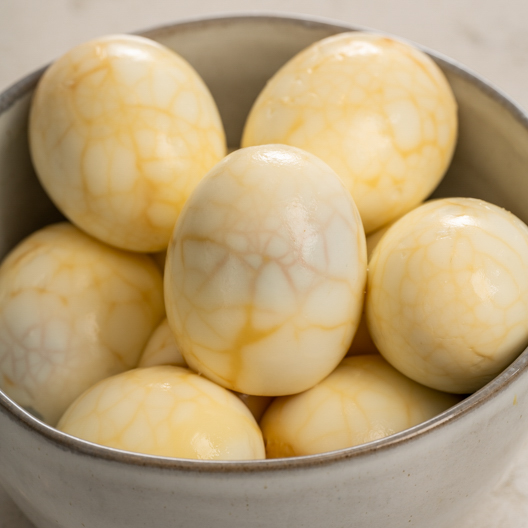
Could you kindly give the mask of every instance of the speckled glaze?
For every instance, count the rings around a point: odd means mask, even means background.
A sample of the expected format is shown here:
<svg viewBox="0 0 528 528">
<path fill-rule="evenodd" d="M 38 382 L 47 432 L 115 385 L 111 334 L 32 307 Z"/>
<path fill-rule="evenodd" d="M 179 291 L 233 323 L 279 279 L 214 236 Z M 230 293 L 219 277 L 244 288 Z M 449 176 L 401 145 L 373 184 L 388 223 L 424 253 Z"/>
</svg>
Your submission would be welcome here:
<svg viewBox="0 0 528 528">
<path fill-rule="evenodd" d="M 136 455 L 101 447 L 69 437 L 37 421 L 0 393 L 0 477 L 7 492 L 38 528 L 83 526 L 87 528 L 191 527 L 240 528 L 323 527 L 387 528 L 419 527 L 438 528 L 455 526 L 498 481 L 522 443 L 528 427 L 528 355 L 526 351 L 500 375 L 476 393 L 436 418 L 390 437 L 360 446 L 324 454 L 296 458 L 245 462 L 203 462 Z M 319 39 L 352 28 L 330 22 L 273 16 L 232 16 L 192 21 L 147 32 L 147 36 L 180 52 L 200 72 L 217 102 L 230 146 L 237 146 L 247 111 L 269 77 L 296 52 Z M 503 206 L 527 222 L 524 197 L 528 192 L 528 117 L 512 102 L 458 65 L 432 54 L 449 79 L 459 104 L 460 136 L 453 163 L 436 196 L 474 196 Z M 29 101 L 40 71 L 26 78 L 0 96 L 0 253 L 3 257 L 22 237 L 60 217 L 38 184 L 30 163 L 26 138 Z"/>
</svg>

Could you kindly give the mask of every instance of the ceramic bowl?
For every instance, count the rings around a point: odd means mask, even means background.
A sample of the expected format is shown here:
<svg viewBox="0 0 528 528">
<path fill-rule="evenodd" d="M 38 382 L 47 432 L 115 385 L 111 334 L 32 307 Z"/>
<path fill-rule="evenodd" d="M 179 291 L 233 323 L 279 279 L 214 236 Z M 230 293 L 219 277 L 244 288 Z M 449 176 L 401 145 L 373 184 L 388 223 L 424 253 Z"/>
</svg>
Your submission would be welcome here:
<svg viewBox="0 0 528 528">
<path fill-rule="evenodd" d="M 522 443 L 528 424 L 528 355 L 526 351 L 491 383 L 448 411 L 416 427 L 375 442 L 330 453 L 296 458 L 245 462 L 207 462 L 138 455 L 98 446 L 64 435 L 34 418 L 0 393 L 0 481 L 12 499 L 38 528 L 213 527 L 217 528 L 292 527 L 438 528 L 458 525 L 498 481 Z M 338 32 L 355 29 L 342 24 L 295 17 L 257 16 L 228 16 L 184 22 L 143 33 L 179 52 L 196 68 L 210 88 L 218 104 L 231 146 L 238 144 L 245 116 L 265 81 L 289 58 L 312 42 Z M 460 108 L 460 138 L 451 168 L 436 194 L 480 197 L 505 207 L 528 222 L 525 198 L 528 194 L 528 117 L 506 97 L 453 61 L 431 53 L 450 81 Z M 0 95 L 0 257 L 31 231 L 60 217 L 37 182 L 28 154 L 27 120 L 30 97 L 41 72 L 33 73 Z"/>
</svg>

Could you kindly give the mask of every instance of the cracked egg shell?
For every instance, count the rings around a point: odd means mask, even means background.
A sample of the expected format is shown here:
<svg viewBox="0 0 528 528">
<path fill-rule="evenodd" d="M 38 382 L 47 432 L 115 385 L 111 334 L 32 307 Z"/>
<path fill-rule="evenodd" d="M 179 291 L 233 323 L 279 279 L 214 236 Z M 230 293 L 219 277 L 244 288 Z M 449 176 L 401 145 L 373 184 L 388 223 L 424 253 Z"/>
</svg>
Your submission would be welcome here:
<svg viewBox="0 0 528 528">
<path fill-rule="evenodd" d="M 154 252 L 166 247 L 179 212 L 192 189 L 208 170 L 225 155 L 225 136 L 216 106 L 204 82 L 187 62 L 171 50 L 146 38 L 127 35 L 112 35 L 93 40 L 75 47 L 60 58 L 47 69 L 37 86 L 31 106 L 29 132 L 31 156 L 40 181 L 59 209 L 77 226 L 106 243 L 128 250 Z"/>
<path fill-rule="evenodd" d="M 86 389 L 102 378 L 135 367 L 148 337 L 164 316 L 162 276 L 150 256 L 122 251 L 99 242 L 68 223 L 60 223 L 43 228 L 23 240 L 6 258 L 0 267 L 0 388 L 17 403 L 53 426 L 71 402 Z"/>
<path fill-rule="evenodd" d="M 168 320 L 183 355 L 189 367 L 227 388 L 251 395 L 272 396 L 296 393 L 312 386 L 331 372 L 345 355 L 358 324 L 362 308 L 366 276 L 366 243 L 360 217 L 350 195 L 334 172 L 318 158 L 297 148 L 280 145 L 269 145 L 238 150 L 219 163 L 203 180 L 189 199 L 177 223 L 168 250 L 165 274 L 165 300 Z"/>
<path fill-rule="evenodd" d="M 528 344 L 528 227 L 514 215 L 501 208 L 480 200 L 468 198 L 451 198 L 431 201 L 410 212 L 389 228 L 376 247 L 370 260 L 366 308 L 367 322 L 371 336 L 381 354 L 395 367 L 409 377 L 427 386 L 454 393 L 470 393 L 480 388 L 502 371 Z"/>
<path fill-rule="evenodd" d="M 300 394 L 276 398 L 264 415 L 260 423 L 264 438 L 268 458 L 275 458 L 316 454 L 359 445 L 391 435 L 423 422 L 437 415 L 460 401 L 459 397 L 425 387 L 407 378 L 391 366 L 380 356 L 366 355 L 345 358 L 337 368 L 328 377 L 311 389 Z"/>
<path fill-rule="evenodd" d="M 276 143 L 292 145 L 313 153 L 329 164 L 342 179 L 354 198 L 367 234 L 403 215 L 430 194 L 441 180 L 451 160 L 457 136 L 457 108 L 455 98 L 443 73 L 429 57 L 409 44 L 381 35 L 359 32 L 339 34 L 322 40 L 303 50 L 282 67 L 267 84 L 256 100 L 245 125 L 242 146 Z"/>
<path fill-rule="evenodd" d="M 186 369 L 173 366 L 160 366 L 131 370 L 101 381 L 81 395 L 67 410 L 57 426 L 59 430 L 91 442 L 122 450 L 160 456 L 206 460 L 248 460 L 265 458 L 263 439 L 259 426 L 246 406 L 232 393 Z"/>
</svg>

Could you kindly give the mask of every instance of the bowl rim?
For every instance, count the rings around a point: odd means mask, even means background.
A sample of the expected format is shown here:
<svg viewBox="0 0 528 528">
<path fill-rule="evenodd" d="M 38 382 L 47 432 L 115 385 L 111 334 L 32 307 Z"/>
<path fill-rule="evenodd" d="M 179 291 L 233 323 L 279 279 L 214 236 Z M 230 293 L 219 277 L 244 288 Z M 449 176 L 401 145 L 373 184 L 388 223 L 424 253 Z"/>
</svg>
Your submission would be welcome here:
<svg viewBox="0 0 528 528">
<path fill-rule="evenodd" d="M 384 452 L 413 441 L 463 418 L 468 412 L 487 403 L 496 395 L 504 391 L 528 369 L 528 348 L 526 348 L 508 367 L 483 387 L 444 412 L 422 423 L 390 436 L 364 444 L 329 452 L 297 457 L 243 461 L 206 461 L 158 456 L 129 452 L 92 443 L 64 433 L 42 422 L 23 409 L 0 390 L 0 411 L 8 418 L 32 433 L 40 436 L 57 448 L 77 454 L 122 464 L 149 467 L 155 469 L 189 471 L 201 473 L 243 473 L 302 469 L 334 464 L 347 459 L 359 459 L 376 452 Z M 297 14 L 262 12 L 211 14 L 181 20 L 134 33 L 153 38 L 172 31 L 177 27 L 181 30 L 191 30 L 199 26 L 222 23 L 234 23 L 257 19 L 274 23 L 296 24 L 307 27 L 326 27 L 337 32 L 352 31 L 362 31 L 380 33 L 411 44 L 429 55 L 446 70 L 475 85 L 488 96 L 508 111 L 524 128 L 528 129 L 528 115 L 508 96 L 485 79 L 456 61 L 426 47 L 390 33 L 327 18 Z M 0 94 L 0 114 L 4 113 L 34 88 L 46 67 L 46 65 L 14 83 Z"/>
</svg>

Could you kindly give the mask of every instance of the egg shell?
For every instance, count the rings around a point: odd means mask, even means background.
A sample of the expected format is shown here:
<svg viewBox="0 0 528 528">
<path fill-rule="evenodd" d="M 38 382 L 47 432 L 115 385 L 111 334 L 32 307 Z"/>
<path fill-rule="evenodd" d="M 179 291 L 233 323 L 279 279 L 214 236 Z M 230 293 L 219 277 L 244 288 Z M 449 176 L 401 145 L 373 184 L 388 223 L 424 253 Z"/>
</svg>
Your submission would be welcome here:
<svg viewBox="0 0 528 528">
<path fill-rule="evenodd" d="M 205 84 L 193 68 L 181 57 L 169 49 L 146 38 L 128 35 L 111 35 L 84 43 L 72 49 L 52 64 L 43 75 L 35 91 L 30 111 L 29 132 L 31 156 L 40 181 L 59 209 L 74 223 L 92 235 L 112 245 L 133 251 L 154 252 L 166 248 L 177 217 L 190 192 L 207 171 L 226 154 L 225 135 L 216 106 Z"/>
<path fill-rule="evenodd" d="M 164 316 L 162 275 L 150 257 L 115 249 L 92 238 L 68 223 L 59 223 L 44 228 L 27 237 L 9 254 L 0 267 L 0 388 L 17 403 L 53 426 L 71 402 L 86 389 L 101 379 L 134 367 L 151 333 Z"/>
<path fill-rule="evenodd" d="M 406 213 L 431 193 L 440 181 L 451 160 L 457 136 L 457 106 L 452 90 L 440 69 L 427 55 L 407 43 L 374 33 L 355 32 L 339 34 L 314 43 L 287 62 L 269 81 L 256 100 L 246 122 L 241 146 L 277 143 L 292 145 L 306 150 L 320 157 L 335 170 L 351 193 L 360 212 L 366 233 L 370 233 Z"/>
<path fill-rule="evenodd" d="M 224 159 L 204 178 L 187 203 L 178 221 L 168 250 L 165 274 L 165 297 L 168 320 L 183 355 L 190 367 L 229 389 L 252 395 L 271 396 L 299 392 L 312 386 L 331 372 L 345 355 L 358 324 L 363 302 L 366 273 L 366 249 L 365 236 L 357 209 L 337 175 L 321 160 L 297 148 L 280 145 L 269 145 L 238 150 Z"/>
<path fill-rule="evenodd" d="M 123 450 L 161 456 L 207 460 L 251 460 L 265 457 L 263 441 L 259 427 L 249 410 L 238 398 L 228 391 L 186 369 L 172 366 L 159 366 L 131 370 L 103 380 L 85 392 L 68 409 L 57 426 L 61 431 L 95 443 Z"/>
<path fill-rule="evenodd" d="M 506 367 L 528 344 L 528 227 L 519 219 L 505 210 L 481 200 L 466 198 L 450 198 L 428 202 L 409 213 L 390 227 L 376 247 L 369 263 L 369 276 L 366 306 L 367 323 L 372 337 L 379 351 L 393 366 L 416 381 L 437 389 L 457 393 L 470 393 L 482 387 Z"/>
<path fill-rule="evenodd" d="M 423 422 L 437 415 L 460 401 L 459 397 L 430 389 L 408 379 L 391 366 L 380 356 L 365 355 L 345 358 L 329 376 L 314 387 L 300 394 L 276 398 L 264 415 L 260 423 L 266 446 L 267 458 L 275 458 L 316 454 L 350 447 L 386 437 Z"/>
</svg>

